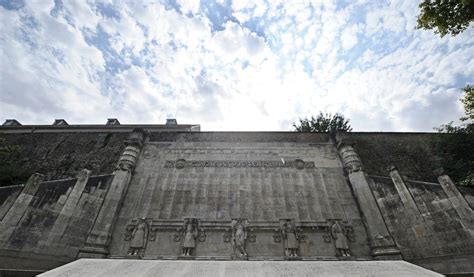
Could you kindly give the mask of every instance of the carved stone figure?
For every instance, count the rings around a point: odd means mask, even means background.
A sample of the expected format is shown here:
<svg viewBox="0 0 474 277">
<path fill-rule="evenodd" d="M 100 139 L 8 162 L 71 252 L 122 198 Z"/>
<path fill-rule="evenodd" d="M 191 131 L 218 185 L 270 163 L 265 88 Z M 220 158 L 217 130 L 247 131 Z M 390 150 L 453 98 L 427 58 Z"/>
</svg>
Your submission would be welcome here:
<svg viewBox="0 0 474 277">
<path fill-rule="evenodd" d="M 133 230 L 131 238 L 129 255 L 135 256 L 140 255 L 141 255 L 141 252 L 145 249 L 148 233 L 148 225 L 145 219 L 146 218 L 140 218 L 138 223 Z"/>
<path fill-rule="evenodd" d="M 345 227 L 338 222 L 340 221 L 335 221 L 335 222 L 331 227 L 331 232 L 332 236 L 335 240 L 336 244 L 336 248 L 339 256 L 346 256 L 344 257 L 350 256 L 350 252 L 348 244 L 347 235 L 347 231 Z"/>
<path fill-rule="evenodd" d="M 245 222 L 241 220 L 239 220 L 234 224 L 232 234 L 232 241 L 234 252 L 234 256 L 237 249 L 238 253 L 241 258 L 247 257 L 247 253 L 245 249 L 245 243 L 247 239 L 247 232 L 245 224 Z"/>
<path fill-rule="evenodd" d="M 191 255 L 191 251 L 196 247 L 196 239 L 198 235 L 197 227 L 195 223 L 191 221 L 188 221 L 185 226 L 184 232 L 183 253 L 184 256 L 189 256 Z"/>
<path fill-rule="evenodd" d="M 285 241 L 285 255 L 289 257 L 296 257 L 298 256 L 297 251 L 299 246 L 298 235 L 295 228 L 290 220 L 289 220 L 283 225 L 282 230 L 283 237 Z"/>
</svg>

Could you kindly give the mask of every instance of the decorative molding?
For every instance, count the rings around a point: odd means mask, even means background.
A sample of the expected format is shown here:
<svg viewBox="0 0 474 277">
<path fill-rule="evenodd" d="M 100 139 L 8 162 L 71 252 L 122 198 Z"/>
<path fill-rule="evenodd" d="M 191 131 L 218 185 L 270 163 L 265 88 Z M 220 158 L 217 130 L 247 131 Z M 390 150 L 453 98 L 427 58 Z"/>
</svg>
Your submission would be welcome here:
<svg viewBox="0 0 474 277">
<path fill-rule="evenodd" d="M 341 156 L 344 166 L 345 170 L 350 174 L 354 172 L 361 171 L 363 171 L 363 166 L 360 158 L 355 150 L 352 146 L 348 145 L 344 145 L 339 148 L 339 152 Z"/>
<path fill-rule="evenodd" d="M 169 160 L 165 162 L 164 168 L 175 168 L 180 169 L 184 168 L 205 167 L 232 168 L 256 168 L 260 167 L 269 168 L 291 168 L 293 167 L 298 169 L 311 168 L 315 168 L 314 162 L 306 162 L 300 159 L 298 159 L 291 161 L 287 161 L 284 163 L 281 161 L 227 161 L 212 160 L 198 160 L 188 161 L 183 159 L 179 159 L 175 161 Z"/>
</svg>

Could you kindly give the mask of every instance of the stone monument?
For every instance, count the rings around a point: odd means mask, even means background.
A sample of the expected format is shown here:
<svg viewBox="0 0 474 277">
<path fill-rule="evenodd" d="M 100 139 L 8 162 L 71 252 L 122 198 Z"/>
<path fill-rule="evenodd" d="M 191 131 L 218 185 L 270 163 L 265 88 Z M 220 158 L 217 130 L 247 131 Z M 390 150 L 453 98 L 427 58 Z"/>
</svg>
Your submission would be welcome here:
<svg viewBox="0 0 474 277">
<path fill-rule="evenodd" d="M 19 168 L 30 167 L 38 171 L 22 184 L 0 187 L 0 275 L 18 272 L 37 274 L 79 259 L 78 264 L 108 264 L 120 267 L 106 274 L 135 274 L 140 266 L 150 267 L 146 274 L 169 272 L 165 267 L 177 270 L 181 264 L 184 271 L 199 267 L 203 277 L 212 269 L 240 273 L 232 267 L 253 268 L 258 274 L 265 268 L 276 268 L 289 274 L 310 274 L 316 270 L 336 274 L 338 266 L 345 272 L 357 271 L 365 263 L 365 271 L 383 264 L 395 272 L 395 265 L 400 265 L 404 273 L 411 272 L 403 260 L 446 274 L 473 272 L 474 246 L 473 222 L 474 190 L 457 187 L 448 175 L 430 176 L 433 161 L 426 150 L 432 134 L 378 133 L 216 132 L 199 132 L 199 125 L 178 124 L 176 120 L 154 125 L 125 125 L 112 118 L 105 125 L 76 125 L 57 121 L 54 126 L 31 126 L 10 120 L 0 127 L 0 137 L 5 145 L 17 145 L 21 150 L 17 159 L 10 162 Z M 296 271 L 298 263 L 304 264 L 309 270 Z"/>
</svg>

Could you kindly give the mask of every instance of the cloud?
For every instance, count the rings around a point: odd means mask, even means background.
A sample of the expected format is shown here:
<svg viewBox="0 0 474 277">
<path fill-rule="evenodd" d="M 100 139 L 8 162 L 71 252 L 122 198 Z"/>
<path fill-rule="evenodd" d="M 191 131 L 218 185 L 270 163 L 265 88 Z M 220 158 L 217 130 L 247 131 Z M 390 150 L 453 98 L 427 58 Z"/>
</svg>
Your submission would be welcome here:
<svg viewBox="0 0 474 277">
<path fill-rule="evenodd" d="M 462 113 L 459 90 L 474 77 L 474 32 L 472 27 L 456 37 L 440 38 L 428 31 L 414 30 L 418 3 L 408 0 L 372 2 L 302 1 L 195 1 L 131 2 L 126 3 L 74 1 L 13 2 L 0 5 L 0 109 L 0 117 L 16 118 L 25 123 L 49 123 L 58 116 L 74 123 L 103 123 L 107 117 L 118 117 L 123 123 L 163 123 L 168 115 L 176 116 L 181 123 L 200 123 L 203 130 L 289 130 L 296 119 L 324 112 L 341 112 L 351 119 L 355 131 L 431 131 L 433 127 L 459 118 Z"/>
</svg>

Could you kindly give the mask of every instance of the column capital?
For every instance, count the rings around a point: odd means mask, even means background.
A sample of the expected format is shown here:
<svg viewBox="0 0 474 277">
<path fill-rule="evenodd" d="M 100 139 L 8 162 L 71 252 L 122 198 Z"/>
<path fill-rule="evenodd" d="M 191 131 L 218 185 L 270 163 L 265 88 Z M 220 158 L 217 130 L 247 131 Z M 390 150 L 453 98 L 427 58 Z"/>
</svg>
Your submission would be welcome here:
<svg viewBox="0 0 474 277">
<path fill-rule="evenodd" d="M 140 128 L 135 128 L 130 135 L 129 139 L 125 141 L 126 147 L 119 160 L 116 170 L 122 170 L 130 172 L 133 172 L 136 164 L 137 159 L 145 141 L 147 133 L 144 129 Z"/>
<path fill-rule="evenodd" d="M 147 131 L 141 128 L 134 128 L 132 132 L 129 137 L 125 142 L 125 145 L 128 146 L 135 146 L 141 148 L 143 145 L 145 141 L 147 135 Z"/>
<path fill-rule="evenodd" d="M 359 171 L 363 171 L 363 166 L 361 160 L 359 156 L 355 150 L 352 145 L 345 142 L 342 142 L 338 143 L 338 150 L 342 160 L 344 167 L 348 174 Z"/>
</svg>

